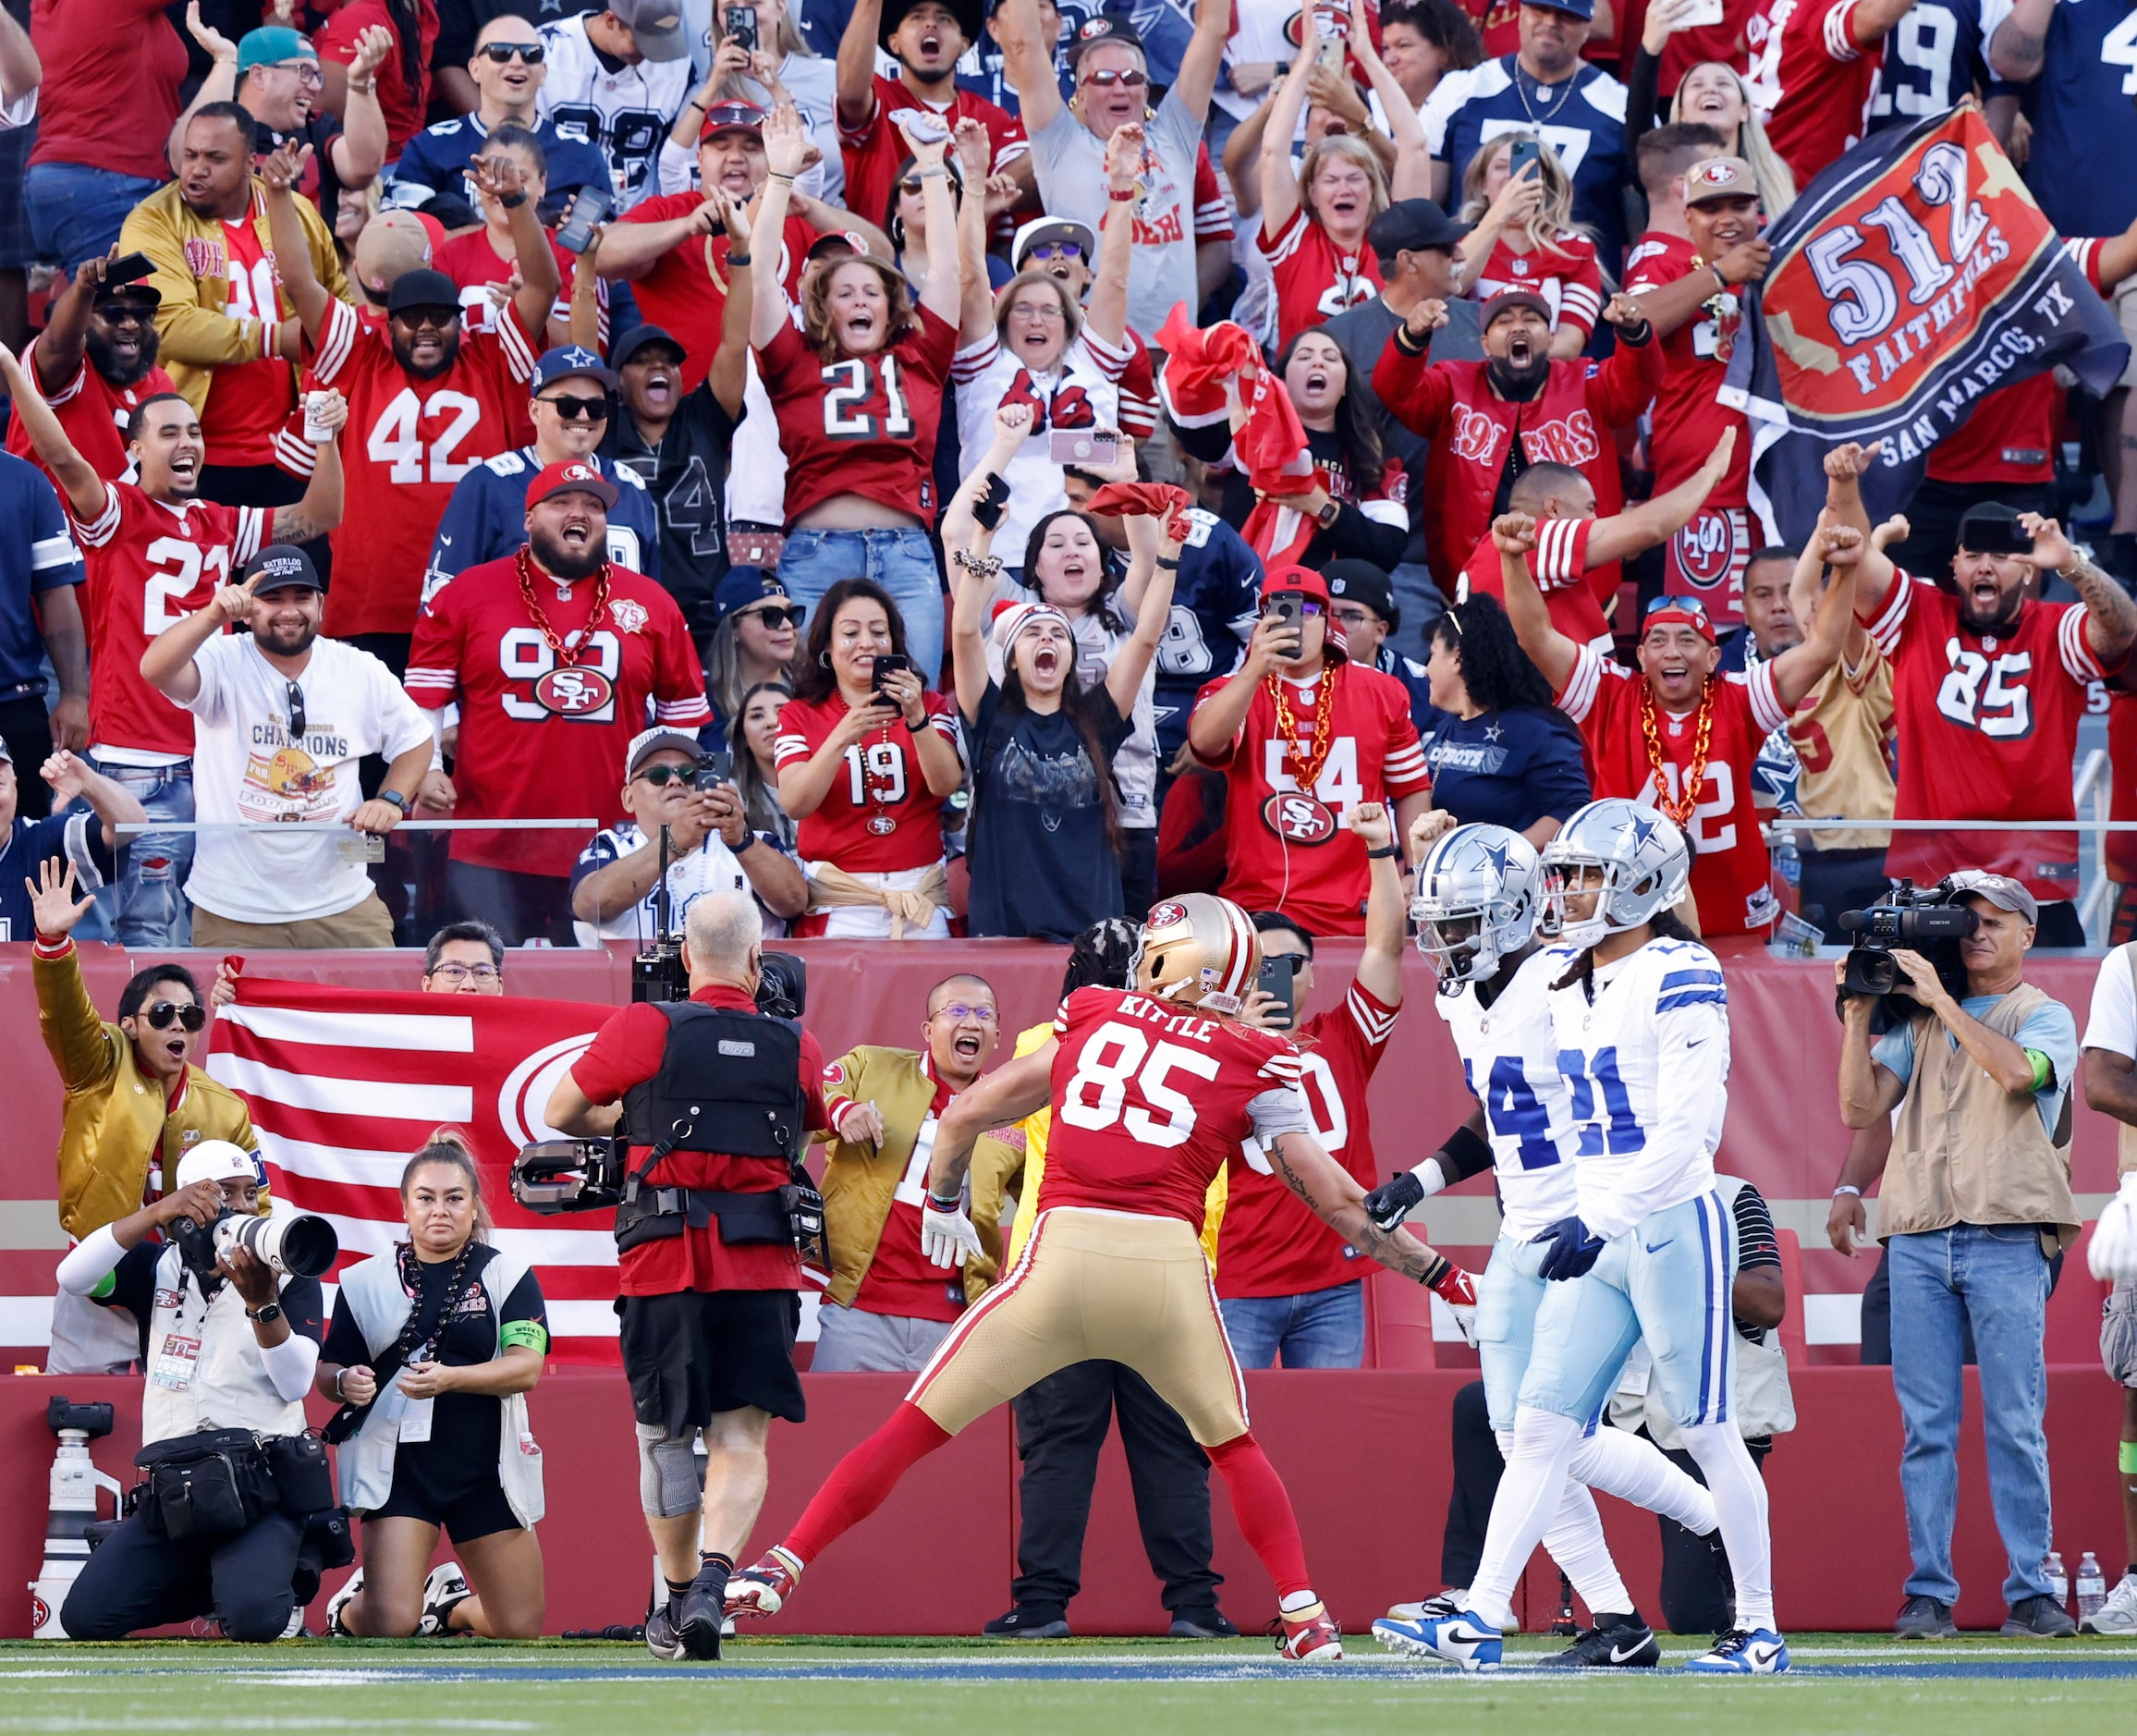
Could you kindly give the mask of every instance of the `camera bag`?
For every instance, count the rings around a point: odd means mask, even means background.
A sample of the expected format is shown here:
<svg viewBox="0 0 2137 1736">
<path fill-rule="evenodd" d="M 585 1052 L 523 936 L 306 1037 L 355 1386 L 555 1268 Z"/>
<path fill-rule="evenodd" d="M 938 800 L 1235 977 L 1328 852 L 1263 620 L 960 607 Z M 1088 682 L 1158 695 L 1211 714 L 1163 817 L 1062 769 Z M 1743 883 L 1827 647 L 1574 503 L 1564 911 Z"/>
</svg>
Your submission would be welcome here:
<svg viewBox="0 0 2137 1736">
<path fill-rule="evenodd" d="M 210 1541 L 248 1530 L 275 1506 L 274 1480 L 256 1435 L 244 1429 L 202 1431 L 151 1443 L 135 1455 L 134 1464 L 147 1473 L 139 1508 L 150 1534 L 177 1542 Z"/>
<path fill-rule="evenodd" d="M 336 1506 L 337 1498 L 333 1472 L 320 1436 L 308 1431 L 298 1435 L 267 1436 L 261 1444 L 281 1511 L 300 1519 Z"/>
</svg>

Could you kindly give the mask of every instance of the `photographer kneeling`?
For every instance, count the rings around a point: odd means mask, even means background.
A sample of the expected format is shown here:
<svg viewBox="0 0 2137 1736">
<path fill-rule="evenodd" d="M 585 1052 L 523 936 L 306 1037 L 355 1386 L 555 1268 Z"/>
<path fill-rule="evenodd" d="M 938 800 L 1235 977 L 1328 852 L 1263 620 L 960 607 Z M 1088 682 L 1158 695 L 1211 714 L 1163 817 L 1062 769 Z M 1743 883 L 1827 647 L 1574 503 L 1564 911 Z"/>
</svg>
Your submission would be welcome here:
<svg viewBox="0 0 2137 1736">
<path fill-rule="evenodd" d="M 2042 1570 L 2050 1544 L 2050 1494 L 2045 1436 L 2045 1314 L 2053 1256 L 2076 1240 L 2081 1220 L 2069 1183 L 2069 1095 L 2079 1055 L 2071 1012 L 2022 979 L 2023 957 L 2035 937 L 2036 899 L 2017 879 L 1972 870 L 1948 876 L 1939 889 L 1975 918 L 1955 945 L 1966 994 L 1960 999 L 1921 952 L 1892 947 L 1899 993 L 1884 998 L 1894 1027 L 1872 1046 L 1871 1018 L 1879 997 L 1848 989 L 1851 959 L 1841 965 L 1843 1039 L 1838 1094 L 1843 1121 L 1861 1130 L 1899 1110 L 1883 1177 L 1878 1232 L 1888 1247 L 1893 1380 L 1905 1428 L 1900 1474 L 1912 1563 L 1895 1632 L 1905 1638 L 1950 1638 L 1959 1587 L 1951 1559 L 1962 1391 L 1962 1330 L 1970 1325 L 1977 1346 L 1992 1504 L 2008 1556 L 2006 1637 L 2060 1637 L 2075 1632 Z M 1833 1207 L 1862 1229 L 1861 1192 L 1876 1179 L 1868 1158 L 1851 1157 Z"/>
<path fill-rule="evenodd" d="M 178 1164 L 174 1191 L 156 1203 L 89 1234 L 60 1263 L 57 1280 L 66 1291 L 129 1311 L 148 1332 L 140 1464 L 148 1475 L 143 1500 L 90 1555 L 61 1609 L 61 1624 L 74 1640 L 117 1640 L 138 1631 L 213 1614 L 226 1639 L 260 1644 L 282 1637 L 295 1608 L 316 1592 L 318 1559 L 302 1563 L 310 1585 L 297 1588 L 307 1516 L 334 1505 L 324 1451 L 306 1436 L 303 1403 L 319 1355 L 324 1300 L 317 1276 L 283 1276 L 249 1248 L 210 1229 L 226 1216 L 256 1223 L 261 1178 L 251 1155 L 223 1140 L 198 1143 Z M 301 1262 L 324 1271 L 334 1253 L 329 1231 L 323 1258 Z M 147 1240 L 159 1229 L 173 1237 L 167 1243 Z"/>
<path fill-rule="evenodd" d="M 543 1295 L 529 1266 L 488 1243 L 489 1221 L 473 1157 L 458 1138 L 441 1129 L 405 1166 L 398 1187 L 410 1240 L 345 1271 L 314 1382 L 319 1392 L 348 1406 L 326 1433 L 337 1444 L 342 1501 L 360 1519 L 365 1563 L 329 1603 L 330 1633 L 375 1637 L 468 1633 L 501 1639 L 539 1636 L 545 1608 L 543 1556 L 533 1528 L 544 1512 L 542 1459 L 531 1434 L 524 1395 L 539 1381 L 548 1340 Z M 429 1567 L 442 1528 L 467 1565 Z"/>
<path fill-rule="evenodd" d="M 827 1128 L 820 1046 L 798 1023 L 759 1012 L 763 926 L 758 905 L 746 892 L 705 892 L 689 906 L 681 955 L 690 991 L 688 1002 L 639 1002 L 614 1015 L 556 1087 L 543 1114 L 548 1126 L 574 1137 L 621 1134 L 629 1143 L 625 1203 L 617 1207 L 622 1355 L 637 1415 L 641 1500 L 669 1595 L 646 1622 L 648 1649 L 662 1659 L 718 1657 L 727 1580 L 757 1517 L 768 1484 L 767 1440 L 772 1416 L 800 1423 L 806 1409 L 791 1354 L 799 1325 L 801 1267 L 784 1190 L 810 1131 Z M 692 1442 L 702 1433 L 707 1457 L 701 1501 Z"/>
</svg>

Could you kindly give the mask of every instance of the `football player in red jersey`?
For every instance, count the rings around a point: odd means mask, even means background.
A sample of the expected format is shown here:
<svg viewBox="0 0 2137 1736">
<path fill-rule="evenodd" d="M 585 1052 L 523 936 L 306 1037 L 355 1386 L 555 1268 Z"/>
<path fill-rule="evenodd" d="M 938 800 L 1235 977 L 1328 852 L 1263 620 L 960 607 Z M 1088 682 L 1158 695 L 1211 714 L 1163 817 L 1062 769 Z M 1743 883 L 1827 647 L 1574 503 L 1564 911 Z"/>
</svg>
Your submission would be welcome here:
<svg viewBox="0 0 2137 1736">
<path fill-rule="evenodd" d="M 1198 893 L 1157 906 L 1144 928 L 1134 989 L 1080 988 L 1062 1004 L 1051 1040 L 958 1095 L 938 1123 L 922 1233 L 934 1261 L 947 1269 L 982 1248 L 963 1204 L 967 1171 L 977 1135 L 1051 1106 L 1053 1120 L 1036 1222 L 1010 1274 L 967 1311 L 887 1424 L 842 1461 L 783 1542 L 728 1583 L 730 1613 L 776 1614 L 812 1559 L 883 1501 L 906 1470 L 989 1411 L 1057 1369 L 1095 1356 L 1133 1367 L 1179 1412 L 1225 1479 L 1240 1528 L 1277 1587 L 1287 1658 L 1328 1661 L 1342 1656 L 1337 1630 L 1311 1589 L 1296 1521 L 1282 1483 L 1249 1430 L 1242 1379 L 1227 1341 L 1197 1233 L 1211 1180 L 1243 1162 L 1240 1141 L 1254 1134 L 1287 1184 L 1345 1239 L 1404 1276 L 1429 1282 L 1447 1263 L 1411 1237 L 1380 1232 L 1362 1210 L 1362 1189 L 1315 1143 L 1298 1087 L 1300 1053 L 1286 1037 L 1239 1023 L 1237 1015 L 1260 967 L 1259 938 L 1245 912 L 1227 900 Z"/>
<path fill-rule="evenodd" d="M 592 818 L 598 826 L 619 817 L 621 776 L 629 742 L 644 726 L 650 703 L 655 723 L 689 733 L 712 720 L 695 649 L 677 604 L 654 581 L 613 565 L 606 556 L 606 513 L 618 497 L 615 485 L 585 463 L 549 464 L 531 481 L 526 498 L 527 544 L 512 556 L 467 568 L 432 596 L 418 617 L 405 682 L 416 703 L 434 713 L 454 703 L 461 708 L 454 772 L 462 819 Z M 447 893 L 460 916 L 489 919 L 513 946 L 538 935 L 559 946 L 575 946 L 568 888 L 584 837 L 561 829 L 456 834 L 448 869 Z"/>
<path fill-rule="evenodd" d="M 1329 594 L 1324 576 L 1301 567 L 1278 567 L 1263 581 L 1264 614 L 1238 672 L 1204 686 L 1189 723 L 1188 746 L 1198 764 L 1227 771 L 1228 780 L 1225 895 L 1252 908 L 1283 911 L 1316 935 L 1362 934 L 1370 867 L 1363 842 L 1342 827 L 1357 803 L 1393 801 L 1401 830 L 1428 804 L 1429 782 L 1407 691 L 1394 678 L 1349 662 L 1340 634 L 1329 634 Z"/>
<path fill-rule="evenodd" d="M 1892 667 L 1896 729 L 1899 745 L 1895 819 L 2073 821 L 2070 769 L 2089 684 L 2120 666 L 2137 642 L 2137 605 L 2119 583 L 2071 547 L 2056 520 L 1989 501 L 1971 508 L 1960 520 L 1950 571 L 1956 595 L 1899 570 L 1879 549 L 1865 556 L 1854 607 Z M 1887 872 L 1927 885 L 1960 868 L 1998 872 L 2022 883 L 2040 905 L 2035 944 L 2051 947 L 2086 944 L 2073 903 L 2079 882 L 2075 832 L 1894 832 L 1887 855 Z M 1864 520 L 1858 480 L 1882 444 L 1838 446 L 1826 456 L 1829 512 L 1858 528 Z M 2050 572 L 2066 580 L 2083 600 L 2076 605 L 2042 603 L 2030 594 Z"/>
<path fill-rule="evenodd" d="M 329 593 L 325 631 L 404 669 L 434 534 L 458 481 L 482 461 L 515 446 L 526 423 L 525 391 L 560 283 L 556 263 L 515 157 L 499 152 L 475 157 L 471 171 L 484 197 L 508 209 L 521 282 L 492 332 L 464 334 L 457 287 L 438 271 L 403 272 L 387 294 L 385 323 L 369 324 L 319 284 L 304 251 L 292 190 L 310 153 L 287 144 L 264 161 L 261 173 L 285 289 L 301 324 L 313 382 L 346 393 L 355 436 L 346 464 L 352 507 L 333 540 L 337 580 Z"/>
<path fill-rule="evenodd" d="M 1838 575 L 1820 598 L 1803 642 L 1740 675 L 1721 675 L 1714 630 L 1698 600 L 1664 594 L 1650 605 L 1641 631 L 1638 676 L 1556 630 L 1529 569 L 1538 529 L 1526 514 L 1509 513 L 1495 521 L 1493 534 L 1501 554 L 1506 610 L 1523 649 L 1551 685 L 1558 705 L 1581 727 L 1593 760 L 1597 796 L 1626 798 L 1661 809 L 1694 844 L 1691 884 L 1703 935 L 1752 933 L 1778 914 L 1766 849 L 1752 805 L 1752 767 L 1765 737 L 1786 723 L 1797 703 L 1838 659 L 1846 641 L 1862 538 L 1850 528 L 1822 527 L 1823 555 Z"/>
<path fill-rule="evenodd" d="M 233 507 L 202 501 L 196 495 L 206 451 L 199 418 L 175 392 L 149 397 L 129 414 L 126 455 L 140 482 L 108 481 L 80 454 L 15 356 L 0 346 L 0 378 L 41 461 L 55 478 L 86 557 L 91 661 L 89 745 L 94 767 L 141 801 L 152 820 L 192 821 L 192 718 L 140 678 L 140 659 L 160 632 L 206 603 L 266 543 L 308 541 L 331 530 L 342 515 L 342 475 L 333 438 L 344 417 L 339 394 L 325 395 L 319 424 L 327 436 L 302 501 L 279 508 Z M 189 924 L 179 891 L 193 852 L 190 833 L 136 837 L 114 897 L 116 937 L 132 946 L 183 946 Z"/>
<path fill-rule="evenodd" d="M 1913 5 L 1913 0 L 1764 0 L 1743 27 L 1747 55 L 1743 76 L 1773 144 L 1801 186 L 1862 139 L 1887 35 Z"/>
</svg>

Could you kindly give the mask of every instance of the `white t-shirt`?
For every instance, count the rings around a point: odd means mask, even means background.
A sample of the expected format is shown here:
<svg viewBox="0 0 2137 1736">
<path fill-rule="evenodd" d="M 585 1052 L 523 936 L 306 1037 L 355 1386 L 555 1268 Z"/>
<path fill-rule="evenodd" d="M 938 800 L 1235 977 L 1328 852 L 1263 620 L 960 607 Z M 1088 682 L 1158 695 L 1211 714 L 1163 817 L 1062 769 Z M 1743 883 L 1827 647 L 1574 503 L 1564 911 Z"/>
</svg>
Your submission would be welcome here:
<svg viewBox="0 0 2137 1736">
<path fill-rule="evenodd" d="M 290 679 L 270 665 L 250 635 L 213 638 L 194 654 L 201 690 L 186 707 L 195 717 L 194 796 L 198 822 L 259 825 L 257 834 L 200 833 L 185 893 L 196 905 L 229 921 L 262 923 L 315 919 L 348 911 L 370 896 L 372 885 L 361 862 L 341 860 L 337 838 L 317 833 L 275 832 L 282 822 L 346 820 L 362 803 L 358 762 L 373 752 L 391 760 L 433 739 L 430 721 L 383 662 L 370 654 L 333 639 L 317 639 L 296 682 L 302 694 L 306 730 L 296 742 L 288 737 Z"/>
<path fill-rule="evenodd" d="M 2130 960 L 2125 947 L 2117 947 L 2102 959 L 2081 1048 L 2096 1048 L 2121 1056 L 2137 1057 L 2137 988 L 2133 988 Z"/>
</svg>

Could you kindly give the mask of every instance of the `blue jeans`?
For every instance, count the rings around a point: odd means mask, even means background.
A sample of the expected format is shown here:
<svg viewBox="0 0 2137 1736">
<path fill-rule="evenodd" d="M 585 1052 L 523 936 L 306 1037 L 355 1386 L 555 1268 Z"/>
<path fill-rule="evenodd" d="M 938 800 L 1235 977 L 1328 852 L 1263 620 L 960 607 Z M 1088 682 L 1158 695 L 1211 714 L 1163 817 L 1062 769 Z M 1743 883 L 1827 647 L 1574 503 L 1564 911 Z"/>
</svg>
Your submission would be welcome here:
<svg viewBox="0 0 2137 1736">
<path fill-rule="evenodd" d="M 158 189 L 162 182 L 69 163 L 42 163 L 29 167 L 23 184 L 24 200 L 39 257 L 58 262 L 70 276 L 84 260 L 103 257 L 118 239 L 122 225 L 134 207 Z"/>
<path fill-rule="evenodd" d="M 1224 1324 L 1238 1361 L 1243 1368 L 1266 1369 L 1275 1364 L 1280 1352 L 1284 1368 L 1357 1368 L 1362 1363 L 1364 1330 L 1362 1280 L 1292 1296 L 1225 1298 L 1220 1302 Z"/>
<path fill-rule="evenodd" d="M 194 858 L 195 834 L 151 832 L 120 840 L 127 850 L 118 878 L 97 895 L 97 905 L 78 932 L 81 938 L 115 939 L 129 947 L 162 949 L 187 947 L 190 942 L 190 909 L 182 889 Z M 195 819 L 193 783 L 189 761 L 165 767 L 134 766 L 91 758 L 95 769 L 140 799 L 149 819 L 189 823 Z"/>
<path fill-rule="evenodd" d="M 913 528 L 859 531 L 799 531 L 788 534 L 776 571 L 796 603 L 806 605 L 813 616 L 831 586 L 845 579 L 866 578 L 877 583 L 891 596 L 901 617 L 908 654 L 931 688 L 938 678 L 944 643 L 945 622 L 942 582 L 933 546 L 925 532 Z"/>
<path fill-rule="evenodd" d="M 1942 1230 L 1893 1236 L 1887 1243 L 1891 1296 L 1892 1374 L 1905 1427 L 1901 1478 L 1912 1563 L 1904 1592 L 1953 1604 L 1960 1592 L 1952 1569 L 1951 1544 L 1958 1498 L 1956 1452 L 1963 1402 L 1961 1324 L 1971 1322 L 1977 1351 L 1992 1507 L 2009 1562 L 2003 1593 L 2008 1604 L 2051 1591 L 2041 1566 L 2051 1539 L 2051 1501 L 2045 1433 L 2045 1380 L 2044 1338 L 2049 1267 L 2033 1229 L 2021 1226 L 1961 1226 Z"/>
</svg>

